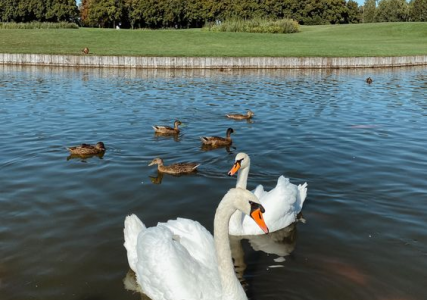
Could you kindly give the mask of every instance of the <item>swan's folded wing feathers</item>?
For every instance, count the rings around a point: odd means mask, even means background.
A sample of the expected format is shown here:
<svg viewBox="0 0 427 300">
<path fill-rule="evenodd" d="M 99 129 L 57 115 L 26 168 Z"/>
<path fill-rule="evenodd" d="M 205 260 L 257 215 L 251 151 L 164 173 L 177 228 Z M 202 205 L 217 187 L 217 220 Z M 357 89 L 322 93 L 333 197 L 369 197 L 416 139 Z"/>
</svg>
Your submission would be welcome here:
<svg viewBox="0 0 427 300">
<path fill-rule="evenodd" d="M 265 207 L 264 219 L 271 233 L 274 232 L 289 225 L 295 221 L 297 213 L 295 210 L 295 206 L 297 199 L 298 190 L 297 186 L 291 183 L 289 179 L 281 175 L 278 179 L 276 187 L 269 191 L 264 191 L 259 198 L 260 202 Z M 252 234 L 258 235 L 259 234 L 263 234 L 263 232 L 250 217 L 246 216 L 245 215 L 242 226 L 245 235 Z"/>
<path fill-rule="evenodd" d="M 181 218 L 176 219 L 178 220 L 170 220 L 166 223 L 164 225 L 168 227 L 173 233 L 175 235 L 179 237 L 180 243 L 183 247 L 185 247 L 192 257 L 204 265 L 209 267 L 213 265 L 212 262 L 216 262 L 216 256 L 214 251 L 206 251 L 206 249 L 214 249 L 214 240 L 212 234 L 207 231 L 199 222 L 187 219 Z"/>
<path fill-rule="evenodd" d="M 136 264 L 138 259 L 137 254 L 137 241 L 139 233 L 146 228 L 145 226 L 136 215 L 133 214 L 126 217 L 124 224 L 124 247 L 126 248 L 128 261 L 130 268 L 136 273 Z"/>
<path fill-rule="evenodd" d="M 263 198 L 262 197 L 265 192 L 263 187 L 264 186 L 260 184 L 252 191 L 255 196 L 259 199 Z"/>
<path fill-rule="evenodd" d="M 302 207 L 307 196 L 307 185 L 309 185 L 305 182 L 304 184 L 299 184 L 298 187 L 298 196 L 297 200 L 299 205 L 299 211 L 301 211 Z"/>
<path fill-rule="evenodd" d="M 170 225 L 168 221 L 155 227 L 149 228 L 139 235 L 138 242 L 138 262 L 137 266 L 138 282 L 146 294 L 150 297 L 156 299 L 183 299 L 194 300 L 201 299 L 202 291 L 208 289 L 214 291 L 220 291 L 220 281 L 218 271 L 214 272 L 211 268 L 207 268 L 191 255 L 186 247 L 181 242 L 187 238 L 182 236 L 176 237 L 179 233 L 174 233 L 171 227 L 180 228 L 179 224 Z M 211 295 L 210 299 L 220 299 L 220 295 Z M 200 276 L 201 273 L 206 276 Z"/>
</svg>

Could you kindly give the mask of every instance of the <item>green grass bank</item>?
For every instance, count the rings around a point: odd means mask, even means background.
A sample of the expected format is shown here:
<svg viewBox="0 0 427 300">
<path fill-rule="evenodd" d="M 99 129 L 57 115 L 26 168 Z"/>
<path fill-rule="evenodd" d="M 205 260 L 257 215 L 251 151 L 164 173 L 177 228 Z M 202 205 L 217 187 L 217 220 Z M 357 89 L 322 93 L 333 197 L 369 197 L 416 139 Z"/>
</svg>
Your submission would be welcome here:
<svg viewBox="0 0 427 300">
<path fill-rule="evenodd" d="M 91 55 L 179 57 L 327 57 L 403 56 L 427 55 L 427 23 L 373 23 L 368 24 L 333 25 L 317 26 L 301 26 L 301 32 L 292 34 L 269 34 L 212 32 L 200 29 L 182 30 L 122 30 L 81 28 L 77 30 L 59 29 L 8 29 L 0 30 L 0 53 L 17 53 L 79 55 L 84 47 L 88 47 Z"/>
</svg>

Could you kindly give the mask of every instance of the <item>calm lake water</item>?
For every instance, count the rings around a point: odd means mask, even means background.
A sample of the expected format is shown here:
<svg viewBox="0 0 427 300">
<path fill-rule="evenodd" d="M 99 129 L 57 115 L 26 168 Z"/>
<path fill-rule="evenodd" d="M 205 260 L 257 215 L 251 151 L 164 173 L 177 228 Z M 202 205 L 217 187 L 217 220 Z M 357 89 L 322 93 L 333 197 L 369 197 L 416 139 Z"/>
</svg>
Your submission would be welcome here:
<svg viewBox="0 0 427 300">
<path fill-rule="evenodd" d="M 135 212 L 148 227 L 178 216 L 197 220 L 212 232 L 214 212 L 220 199 L 237 181 L 227 175 L 237 153 L 243 151 L 250 155 L 252 163 L 248 186 L 251 190 L 261 183 L 267 189 L 273 188 L 282 173 L 296 184 L 308 182 L 308 195 L 303 210 L 306 222 L 260 239 L 233 241 L 237 262 L 251 300 L 301 299 L 326 300 L 336 299 L 405 300 L 425 299 L 427 274 L 427 67 L 390 69 L 285 71 L 153 71 L 20 67 L 0 67 L 0 300 L 40 299 L 107 300 L 141 299 L 141 294 L 127 290 L 124 281 L 129 269 L 123 244 L 123 222 L 126 215 Z M 158 155 L 167 163 L 193 161 L 202 163 L 196 175 L 158 178 L 156 168 L 147 164 Z M 69 159 L 66 146 L 103 141 L 108 149 L 103 158 Z M 233 139 L 235 148 L 206 151 L 201 148 L 200 135 L 224 135 L 228 126 L 234 129 Z M 154 136 L 151 125 L 171 125 L 176 118 L 183 122 L 182 132 L 177 139 Z M 256 114 L 252 122 L 228 120 L 225 113 L 242 113 L 249 108 Z M 370 86 L 364 81 L 369 75 L 374 81 Z"/>
</svg>

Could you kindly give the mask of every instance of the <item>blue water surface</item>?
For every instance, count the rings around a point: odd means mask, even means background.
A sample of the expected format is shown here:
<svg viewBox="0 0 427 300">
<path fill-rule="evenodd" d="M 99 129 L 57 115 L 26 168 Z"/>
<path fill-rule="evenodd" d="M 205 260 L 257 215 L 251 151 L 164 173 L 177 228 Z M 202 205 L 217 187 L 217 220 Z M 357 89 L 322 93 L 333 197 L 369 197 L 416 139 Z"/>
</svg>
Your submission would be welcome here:
<svg viewBox="0 0 427 300">
<path fill-rule="evenodd" d="M 126 215 L 135 212 L 148 227 L 178 216 L 197 220 L 212 232 L 215 207 L 227 190 L 235 185 L 236 179 L 226 176 L 237 153 L 243 151 L 252 157 L 248 188 L 252 189 L 262 183 L 266 189 L 274 188 L 278 177 L 283 174 L 296 184 L 308 182 L 308 196 L 302 211 L 306 221 L 268 238 L 276 252 L 257 248 L 258 240 L 233 241 L 245 254 L 234 258 L 249 298 L 254 300 L 279 299 L 347 300 L 424 299 L 427 264 L 427 149 L 427 67 L 386 69 L 330 70 L 297 70 L 251 71 L 83 69 L 0 66 L 0 300 L 40 299 L 107 300 L 141 299 L 142 295 L 128 290 L 129 269 L 123 244 L 123 222 Z M 185 161 L 201 162 L 198 174 L 177 177 L 166 175 L 162 177 L 148 163 L 155 157 L 163 158 L 166 164 Z M 70 158 L 66 146 L 103 141 L 108 149 L 103 157 Z M 234 128 L 233 148 L 208 151 L 201 147 L 200 136 L 211 135 L 224 136 L 228 127 Z M 171 125 L 176 118 L 183 123 L 179 137 L 155 136 L 151 125 Z M 224 115 L 228 113 L 243 113 L 249 108 L 256 114 L 251 122 L 229 120 Z M 364 81 L 368 76 L 374 78 L 371 85 Z"/>
</svg>

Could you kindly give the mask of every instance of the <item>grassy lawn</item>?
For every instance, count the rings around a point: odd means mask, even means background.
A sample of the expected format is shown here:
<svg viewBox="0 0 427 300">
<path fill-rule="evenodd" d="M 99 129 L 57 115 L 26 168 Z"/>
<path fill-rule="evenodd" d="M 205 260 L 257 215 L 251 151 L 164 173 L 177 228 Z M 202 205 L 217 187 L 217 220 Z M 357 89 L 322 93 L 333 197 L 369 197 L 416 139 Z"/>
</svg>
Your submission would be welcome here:
<svg viewBox="0 0 427 300">
<path fill-rule="evenodd" d="M 43 29 L 0 30 L 0 53 L 66 54 L 81 54 L 80 50 L 88 46 L 92 55 L 155 56 L 266 56 L 293 56 L 297 57 L 312 56 L 337 57 L 354 56 L 390 56 L 427 55 L 427 22 L 422 23 L 384 23 L 316 26 L 301 26 L 301 33 L 291 34 L 267 34 L 211 32 L 198 29 L 182 30 L 122 30 L 85 28 L 75 29 Z"/>
</svg>

